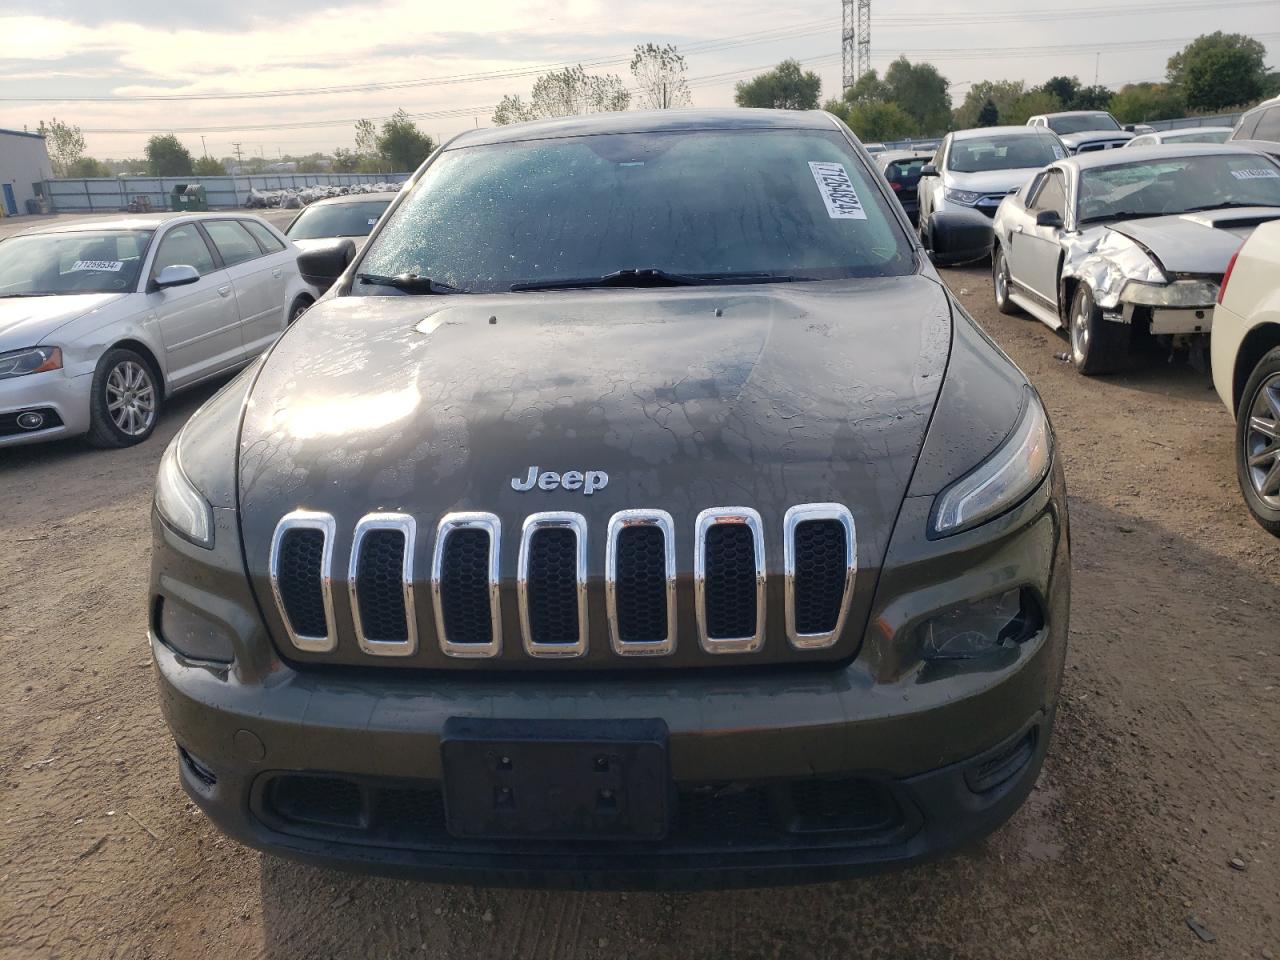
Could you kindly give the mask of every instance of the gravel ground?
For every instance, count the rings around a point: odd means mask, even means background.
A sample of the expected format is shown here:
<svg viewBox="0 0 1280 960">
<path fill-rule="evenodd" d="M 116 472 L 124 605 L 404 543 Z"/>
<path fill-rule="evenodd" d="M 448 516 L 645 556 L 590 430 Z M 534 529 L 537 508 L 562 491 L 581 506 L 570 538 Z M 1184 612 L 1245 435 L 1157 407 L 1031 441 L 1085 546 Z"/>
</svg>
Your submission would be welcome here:
<svg viewBox="0 0 1280 960">
<path fill-rule="evenodd" d="M 761 958 L 765 957 L 968 958 L 1269 958 L 1280 955 L 1280 544 L 1246 518 L 1231 467 L 1231 424 L 1203 373 L 1161 362 L 1128 375 L 1088 381 L 1054 358 L 1065 342 L 1036 322 L 995 313 L 986 269 L 946 270 L 947 282 L 1039 388 L 1056 425 L 1071 495 L 1075 568 L 1071 646 L 1055 740 L 1037 790 L 1005 828 L 959 856 L 922 868 L 864 880 L 800 888 L 689 894 L 618 894 L 500 891 L 373 879 L 313 869 L 254 853 L 220 837 L 178 788 L 172 745 L 158 712 L 145 637 L 149 489 L 163 445 L 213 387 L 177 399 L 150 443 L 128 451 L 90 452 L 74 441 L 0 454 L 0 792 L 0 958 L 245 958 Z M 1187 918 L 1194 917 L 1215 943 L 1202 942 Z"/>
</svg>

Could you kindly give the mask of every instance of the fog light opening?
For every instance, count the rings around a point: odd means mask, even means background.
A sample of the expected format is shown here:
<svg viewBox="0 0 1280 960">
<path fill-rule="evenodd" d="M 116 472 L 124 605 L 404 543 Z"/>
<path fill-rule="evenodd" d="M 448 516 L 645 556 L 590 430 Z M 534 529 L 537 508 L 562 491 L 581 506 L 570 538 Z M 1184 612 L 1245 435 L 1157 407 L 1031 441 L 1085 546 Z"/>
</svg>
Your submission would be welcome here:
<svg viewBox="0 0 1280 960">
<path fill-rule="evenodd" d="M 38 411 L 27 411 L 17 415 L 16 422 L 19 428 L 28 431 L 38 430 L 45 425 L 45 415 Z"/>
<path fill-rule="evenodd" d="M 1037 634 L 1043 626 L 1043 616 L 1035 592 L 1027 588 L 1018 588 L 981 600 L 961 603 L 925 621 L 918 630 L 922 658 L 929 661 L 972 660 L 994 655 L 1001 651 L 1014 648 Z"/>
</svg>

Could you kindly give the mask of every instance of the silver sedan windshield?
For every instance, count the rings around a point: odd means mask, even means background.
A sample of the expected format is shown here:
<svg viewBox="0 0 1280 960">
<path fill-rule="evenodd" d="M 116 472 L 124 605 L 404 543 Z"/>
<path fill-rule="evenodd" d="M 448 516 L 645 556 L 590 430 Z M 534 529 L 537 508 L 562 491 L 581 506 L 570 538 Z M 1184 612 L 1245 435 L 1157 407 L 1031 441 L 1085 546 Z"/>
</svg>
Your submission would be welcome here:
<svg viewBox="0 0 1280 960">
<path fill-rule="evenodd" d="M 13 237 L 0 244 L 0 297 L 70 295 L 74 294 L 131 292 L 135 290 L 143 258 L 152 235 L 151 231 L 126 230 L 86 231 L 38 234 Z"/>
<path fill-rule="evenodd" d="M 1197 210 L 1237 206 L 1280 206 L 1280 167 L 1260 155 L 1238 154 L 1175 157 L 1081 170 L 1077 217 L 1080 223 L 1120 218 L 1176 214 Z"/>
</svg>

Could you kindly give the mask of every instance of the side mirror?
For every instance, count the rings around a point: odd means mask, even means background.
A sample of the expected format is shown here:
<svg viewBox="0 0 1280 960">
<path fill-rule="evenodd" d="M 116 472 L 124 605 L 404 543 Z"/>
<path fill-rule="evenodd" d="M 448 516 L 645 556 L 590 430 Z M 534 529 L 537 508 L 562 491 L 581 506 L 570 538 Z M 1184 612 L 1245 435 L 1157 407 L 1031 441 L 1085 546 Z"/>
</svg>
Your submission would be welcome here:
<svg viewBox="0 0 1280 960">
<path fill-rule="evenodd" d="M 921 168 L 920 175 L 921 178 L 938 176 L 938 169 L 934 164 L 930 163 L 931 164 L 926 164 Z"/>
<path fill-rule="evenodd" d="M 1136 124 L 1130 123 L 1128 124 L 1124 124 L 1122 129 L 1127 132 L 1133 133 L 1136 132 Z"/>
<path fill-rule="evenodd" d="M 993 221 L 983 214 L 970 210 L 934 213 L 930 219 L 930 232 L 934 262 L 940 264 L 959 264 L 980 259 L 990 254 L 993 240 Z"/>
<path fill-rule="evenodd" d="M 299 272 L 305 281 L 323 290 L 327 290 L 342 274 L 355 257 L 356 251 L 354 242 L 349 238 L 337 238 L 316 245 L 300 253 L 297 260 Z"/>
<path fill-rule="evenodd" d="M 1057 211 L 1051 210 L 1041 210 L 1036 213 L 1036 227 L 1062 228 L 1064 224 L 1063 219 Z"/>
<path fill-rule="evenodd" d="M 164 267 L 155 279 L 155 288 L 162 289 L 192 284 L 200 281 L 200 274 L 194 266 L 183 264 L 175 264 Z"/>
</svg>

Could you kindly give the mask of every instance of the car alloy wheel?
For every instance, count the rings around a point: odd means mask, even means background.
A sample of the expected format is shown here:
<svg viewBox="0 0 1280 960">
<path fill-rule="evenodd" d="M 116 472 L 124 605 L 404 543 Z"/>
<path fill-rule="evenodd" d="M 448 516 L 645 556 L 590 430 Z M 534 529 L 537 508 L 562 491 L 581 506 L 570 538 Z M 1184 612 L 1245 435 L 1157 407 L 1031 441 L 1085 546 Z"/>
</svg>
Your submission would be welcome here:
<svg viewBox="0 0 1280 960">
<path fill-rule="evenodd" d="M 1248 412 L 1248 421 L 1244 429 L 1244 451 L 1249 479 L 1258 498 L 1270 508 L 1280 510 L 1280 373 L 1273 373 L 1258 387 Z"/>
<path fill-rule="evenodd" d="M 105 386 L 108 414 L 118 430 L 129 437 L 137 437 L 145 434 L 151 429 L 156 417 L 156 389 L 149 370 L 143 364 L 128 358 L 114 366 L 107 375 Z"/>
<path fill-rule="evenodd" d="M 993 282 L 996 306 L 1001 313 L 1008 314 L 1013 314 L 1018 310 L 1010 299 L 1011 277 L 1006 257 L 1001 246 L 997 244 L 993 251 Z"/>
</svg>

